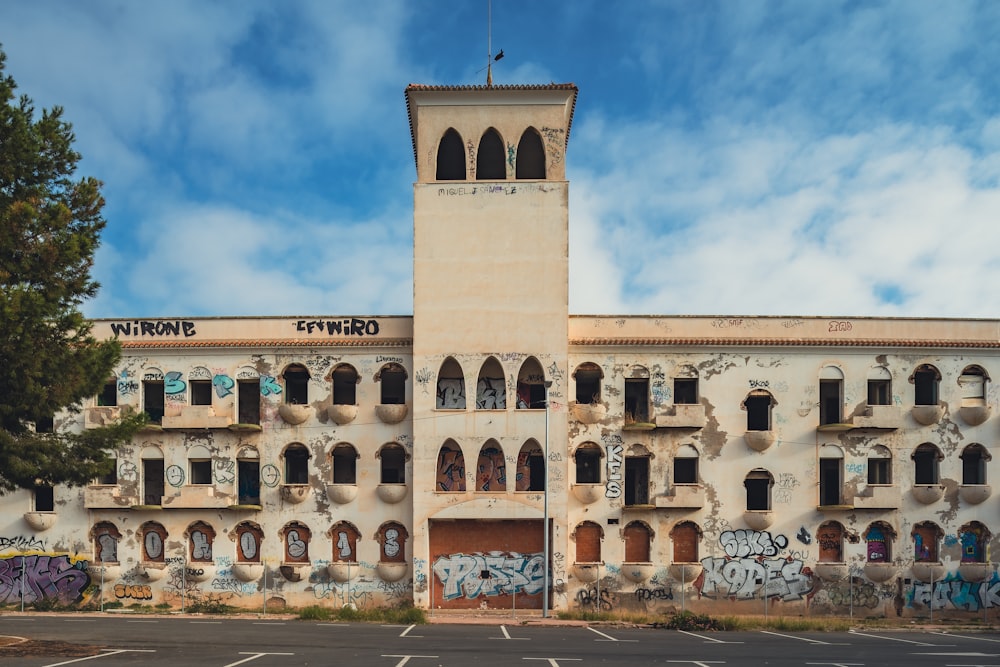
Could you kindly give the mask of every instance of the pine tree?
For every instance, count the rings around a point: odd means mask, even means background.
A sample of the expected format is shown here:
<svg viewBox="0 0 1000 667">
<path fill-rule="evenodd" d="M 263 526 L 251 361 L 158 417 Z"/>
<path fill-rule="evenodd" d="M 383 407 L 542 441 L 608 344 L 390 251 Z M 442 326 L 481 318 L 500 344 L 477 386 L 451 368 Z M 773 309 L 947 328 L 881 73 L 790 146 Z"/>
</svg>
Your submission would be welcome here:
<svg viewBox="0 0 1000 667">
<path fill-rule="evenodd" d="M 5 73 L 6 56 L 0 48 L 0 291 L 0 493 L 41 484 L 81 485 L 110 470 L 111 460 L 103 453 L 130 437 L 142 424 L 141 416 L 129 416 L 116 425 L 75 434 L 56 427 L 47 433 L 40 427 L 62 410 L 78 411 L 84 399 L 96 395 L 110 376 L 121 352 L 117 340 L 97 341 L 80 309 L 84 300 L 95 296 L 100 285 L 91 278 L 93 259 L 103 227 L 101 183 L 92 177 L 74 178 L 80 155 L 71 148 L 76 138 L 58 106 L 37 115 L 29 97 L 15 97 L 16 81 Z"/>
</svg>

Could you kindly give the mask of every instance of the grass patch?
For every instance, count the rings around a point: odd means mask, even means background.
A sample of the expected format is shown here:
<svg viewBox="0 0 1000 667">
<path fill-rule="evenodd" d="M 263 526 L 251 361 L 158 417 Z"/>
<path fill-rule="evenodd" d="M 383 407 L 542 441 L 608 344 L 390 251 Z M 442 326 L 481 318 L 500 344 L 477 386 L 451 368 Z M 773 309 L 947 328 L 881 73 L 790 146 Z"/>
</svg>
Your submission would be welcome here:
<svg viewBox="0 0 1000 667">
<path fill-rule="evenodd" d="M 423 624 L 427 623 L 424 611 L 411 606 L 395 607 L 383 607 L 358 609 L 346 605 L 340 609 L 315 605 L 298 609 L 298 620 L 315 621 L 366 622 L 396 624 Z"/>
</svg>

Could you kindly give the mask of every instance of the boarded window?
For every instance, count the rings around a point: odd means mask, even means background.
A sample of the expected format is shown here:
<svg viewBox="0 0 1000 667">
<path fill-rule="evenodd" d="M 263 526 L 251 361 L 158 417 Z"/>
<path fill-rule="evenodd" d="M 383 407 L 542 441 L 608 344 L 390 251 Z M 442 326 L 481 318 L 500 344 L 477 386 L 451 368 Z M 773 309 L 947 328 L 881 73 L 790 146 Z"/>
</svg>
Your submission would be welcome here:
<svg viewBox="0 0 1000 667">
<path fill-rule="evenodd" d="M 630 563 L 635 563 L 650 562 L 650 554 L 651 534 L 649 528 L 641 522 L 635 521 L 628 524 L 623 531 L 625 546 L 625 562 Z"/>
<path fill-rule="evenodd" d="M 292 522 L 285 527 L 282 532 L 282 536 L 284 545 L 284 562 L 289 563 L 309 563 L 309 558 L 308 548 L 311 537 L 311 532 L 308 527 L 301 523 L 297 522 Z"/>
<path fill-rule="evenodd" d="M 260 527 L 252 522 L 242 522 L 236 527 L 237 562 L 253 563 L 257 563 L 261 562 L 261 546 L 263 538 L 263 533 Z"/>
<path fill-rule="evenodd" d="M 122 536 L 118 529 L 113 523 L 107 522 L 98 522 L 92 531 L 94 543 L 94 553 L 95 561 L 99 563 L 118 563 L 119 559 L 117 549 L 118 543 Z"/>
<path fill-rule="evenodd" d="M 466 490 L 464 454 L 458 444 L 450 440 L 441 447 L 438 456 L 436 478 L 436 490 L 444 492 L 462 492 Z"/>
<path fill-rule="evenodd" d="M 696 563 L 699 559 L 699 547 L 700 531 L 696 524 L 689 522 L 681 522 L 674 527 L 670 534 L 671 539 L 673 543 L 673 561 L 677 563 Z"/>
<path fill-rule="evenodd" d="M 516 484 L 515 491 L 545 491 L 545 463 L 543 451 L 536 441 L 530 440 L 522 446 L 517 459 Z"/>
<path fill-rule="evenodd" d="M 575 531 L 576 551 L 576 562 L 581 563 L 590 563 L 601 562 L 601 544 L 602 532 L 600 526 L 592 522 L 585 522 L 578 525 Z"/>
<path fill-rule="evenodd" d="M 980 366 L 970 366 L 963 369 L 958 381 L 962 407 L 973 407 L 984 406 L 986 403 L 986 385 L 987 377 L 985 372 Z"/>
<path fill-rule="evenodd" d="M 405 546 L 408 535 L 406 529 L 400 524 L 393 521 L 382 526 L 379 530 L 378 535 L 378 539 L 380 546 L 380 562 L 406 562 L 406 553 Z"/>
<path fill-rule="evenodd" d="M 194 562 L 200 562 L 209 563 L 213 562 L 213 546 L 216 535 L 215 531 L 211 526 L 204 522 L 199 521 L 191 525 L 188 532 L 188 537 L 189 559 Z"/>
<path fill-rule="evenodd" d="M 962 526 L 959 530 L 959 540 L 961 547 L 961 562 L 981 563 L 986 562 L 986 544 L 990 536 L 989 532 L 984 525 L 977 521 L 973 521 Z"/>
<path fill-rule="evenodd" d="M 502 367 L 496 359 L 491 357 L 481 367 L 477 382 L 476 410 L 495 410 L 506 409 L 506 383 Z"/>
<path fill-rule="evenodd" d="M 867 562 L 879 563 L 887 563 L 891 562 L 892 556 L 892 540 L 894 533 L 888 525 L 883 522 L 876 522 L 870 525 L 864 536 L 866 543 L 866 558 Z"/>
<path fill-rule="evenodd" d="M 941 532 L 937 525 L 931 522 L 923 522 L 915 525 L 912 531 L 911 535 L 914 545 L 914 560 L 917 562 L 938 562 L 938 544 Z"/>
<path fill-rule="evenodd" d="M 341 521 L 334 525 L 330 531 L 330 536 L 333 546 L 332 560 L 338 562 L 357 562 L 357 542 L 360 537 L 358 529 L 352 524 L 345 521 Z"/>
<path fill-rule="evenodd" d="M 161 525 L 154 522 L 149 522 L 140 527 L 140 533 L 142 537 L 142 555 L 143 561 L 157 563 L 165 563 L 166 553 L 167 530 Z"/>
<path fill-rule="evenodd" d="M 844 562 L 843 549 L 843 527 L 837 522 L 828 522 L 821 525 L 817 531 L 816 537 L 819 549 L 819 562 Z"/>
<path fill-rule="evenodd" d="M 490 441 L 484 445 L 480 451 L 475 470 L 476 477 L 475 486 L 475 491 L 492 492 L 501 492 L 506 490 L 506 466 L 503 451 L 496 441 Z"/>
</svg>

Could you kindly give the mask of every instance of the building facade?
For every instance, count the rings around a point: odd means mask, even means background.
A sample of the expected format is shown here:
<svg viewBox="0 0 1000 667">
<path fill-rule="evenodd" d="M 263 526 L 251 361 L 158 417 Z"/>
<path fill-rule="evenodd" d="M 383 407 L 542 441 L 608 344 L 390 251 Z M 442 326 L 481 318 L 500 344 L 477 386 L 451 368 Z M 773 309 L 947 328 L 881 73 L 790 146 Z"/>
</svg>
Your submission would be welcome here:
<svg viewBox="0 0 1000 667">
<path fill-rule="evenodd" d="M 56 416 L 53 429 L 87 429 L 129 410 L 146 411 L 151 425 L 114 454 L 116 472 L 84 488 L 41 488 L 0 497 L 0 603 L 184 605 L 205 598 L 247 608 L 411 604 L 424 608 L 555 609 L 893 615 L 997 613 L 1000 583 L 990 556 L 998 514 L 989 483 L 998 428 L 991 374 L 1000 368 L 1000 320 L 779 317 L 581 316 L 568 314 L 568 188 L 565 161 L 577 90 L 573 85 L 508 87 L 408 87 L 406 93 L 417 176 L 414 186 L 414 311 L 412 317 L 328 316 L 96 321 L 95 334 L 120 340 L 124 356 L 103 391 L 79 412 Z"/>
</svg>

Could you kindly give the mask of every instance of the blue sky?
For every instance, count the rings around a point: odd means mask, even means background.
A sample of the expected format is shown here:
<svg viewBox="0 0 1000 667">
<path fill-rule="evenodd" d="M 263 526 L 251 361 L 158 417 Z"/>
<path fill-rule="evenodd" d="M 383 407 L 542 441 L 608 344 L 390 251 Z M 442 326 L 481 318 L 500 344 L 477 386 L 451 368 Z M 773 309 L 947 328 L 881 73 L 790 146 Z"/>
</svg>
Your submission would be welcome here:
<svg viewBox="0 0 1000 667">
<path fill-rule="evenodd" d="M 506 52 L 494 70 L 494 84 L 573 82 L 581 88 L 567 158 L 570 187 L 570 309 L 571 313 L 997 317 L 1000 311 L 1000 2 L 841 2 L 493 0 L 493 50 Z M 0 42 L 8 55 L 7 70 L 39 107 L 62 105 L 76 132 L 82 172 L 104 180 L 107 226 L 95 268 L 102 293 L 84 308 L 89 316 L 118 318 L 247 315 L 387 315 L 412 313 L 412 185 L 415 175 L 403 94 L 406 84 L 478 84 L 486 82 L 487 0 L 217 2 L 174 0 L 0 2 Z"/>
</svg>

